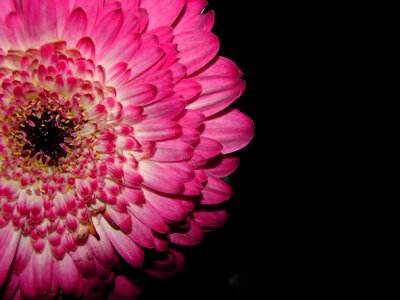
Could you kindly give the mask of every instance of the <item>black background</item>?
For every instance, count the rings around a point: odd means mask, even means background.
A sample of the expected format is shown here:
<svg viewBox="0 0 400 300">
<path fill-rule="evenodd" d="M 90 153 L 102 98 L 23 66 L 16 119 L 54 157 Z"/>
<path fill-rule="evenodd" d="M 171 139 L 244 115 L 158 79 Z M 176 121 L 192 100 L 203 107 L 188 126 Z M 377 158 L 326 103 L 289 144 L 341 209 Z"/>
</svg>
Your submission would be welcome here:
<svg viewBox="0 0 400 300">
<path fill-rule="evenodd" d="M 236 172 L 230 176 L 233 195 L 227 205 L 230 218 L 225 227 L 213 233 L 207 234 L 202 244 L 188 251 L 186 257 L 185 269 L 178 277 L 167 281 L 151 281 L 144 286 L 143 299 L 157 299 L 161 297 L 177 299 L 280 299 L 290 288 L 286 269 L 288 236 L 286 210 L 288 205 L 290 186 L 285 185 L 288 175 L 283 137 L 279 135 L 286 119 L 281 115 L 285 100 L 282 94 L 277 93 L 280 74 L 272 73 L 279 61 L 276 55 L 277 41 L 276 36 L 282 25 L 275 14 L 274 9 L 262 1 L 235 1 L 209 0 L 209 8 L 216 12 L 216 20 L 212 31 L 220 38 L 220 54 L 233 60 L 243 72 L 247 85 L 243 96 L 232 105 L 251 117 L 255 124 L 255 136 L 249 146 L 237 152 L 242 162 Z"/>
</svg>

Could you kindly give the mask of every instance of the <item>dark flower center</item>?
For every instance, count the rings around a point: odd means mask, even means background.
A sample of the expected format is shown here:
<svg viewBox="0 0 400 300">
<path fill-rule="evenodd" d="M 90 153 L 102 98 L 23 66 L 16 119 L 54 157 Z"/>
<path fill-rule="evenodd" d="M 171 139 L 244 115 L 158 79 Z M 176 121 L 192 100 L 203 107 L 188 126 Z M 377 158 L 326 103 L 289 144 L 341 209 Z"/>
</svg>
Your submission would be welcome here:
<svg viewBox="0 0 400 300">
<path fill-rule="evenodd" d="M 29 154 L 30 158 L 36 155 L 41 155 L 41 159 L 49 165 L 57 165 L 60 158 L 67 156 L 67 150 L 69 147 L 65 140 L 67 138 L 71 138 L 70 134 L 73 128 L 73 124 L 71 123 L 67 124 L 59 121 L 56 113 L 50 113 L 46 112 L 39 117 L 31 115 L 28 118 L 20 129 L 25 133 L 27 142 L 23 148 L 24 152 Z"/>
</svg>

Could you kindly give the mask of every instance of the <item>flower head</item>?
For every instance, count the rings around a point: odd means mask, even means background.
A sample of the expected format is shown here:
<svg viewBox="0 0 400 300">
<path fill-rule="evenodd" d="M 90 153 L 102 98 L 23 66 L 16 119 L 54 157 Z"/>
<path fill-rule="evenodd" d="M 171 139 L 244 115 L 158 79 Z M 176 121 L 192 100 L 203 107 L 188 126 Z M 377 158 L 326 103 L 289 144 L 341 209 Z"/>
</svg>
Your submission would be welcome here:
<svg viewBox="0 0 400 300">
<path fill-rule="evenodd" d="M 245 146 L 253 136 L 253 124 L 247 116 L 228 106 L 242 94 L 245 85 L 240 70 L 229 60 L 217 55 L 219 43 L 217 37 L 210 32 L 214 19 L 213 11 L 202 13 L 207 2 L 199 0 L 3 0 L 0 15 L 0 291 L 1 299 L 48 299 L 57 296 L 88 298 L 132 299 L 139 295 L 139 288 L 121 270 L 127 266 L 157 277 L 167 277 L 182 269 L 183 257 L 175 245 L 192 246 L 202 241 L 203 232 L 222 226 L 228 216 L 219 205 L 232 195 L 229 186 L 221 179 L 234 171 L 239 160 L 230 154 Z"/>
</svg>

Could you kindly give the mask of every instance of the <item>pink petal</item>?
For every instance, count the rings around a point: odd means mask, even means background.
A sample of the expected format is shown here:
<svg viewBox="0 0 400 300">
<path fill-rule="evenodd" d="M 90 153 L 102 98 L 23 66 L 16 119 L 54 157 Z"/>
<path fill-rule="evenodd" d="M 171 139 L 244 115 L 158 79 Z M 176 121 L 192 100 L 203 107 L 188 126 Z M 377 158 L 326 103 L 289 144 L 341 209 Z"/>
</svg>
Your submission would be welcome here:
<svg viewBox="0 0 400 300">
<path fill-rule="evenodd" d="M 102 18 L 94 28 L 94 29 L 90 36 L 91 36 L 93 41 L 96 46 L 96 53 L 98 58 L 101 58 L 105 53 L 113 44 L 117 37 L 124 20 L 123 12 L 119 10 L 115 10 L 110 12 Z"/>
<path fill-rule="evenodd" d="M 124 12 L 125 18 L 123 26 L 121 29 L 120 35 L 121 37 L 125 37 L 133 33 L 143 33 L 143 32 L 147 26 L 148 22 L 148 16 L 146 10 L 142 8 L 138 8 L 138 7 L 134 5 L 134 1 L 130 1 L 128 0 L 131 7 L 127 10 L 124 10 Z"/>
<path fill-rule="evenodd" d="M 20 15 L 14 12 L 9 14 L 6 18 L 5 23 L 8 28 L 12 28 L 12 30 L 10 30 L 10 33 L 13 37 L 19 47 L 27 47 L 28 42 L 27 41 L 24 25 Z"/>
<path fill-rule="evenodd" d="M 115 280 L 114 287 L 111 293 L 108 297 L 108 299 L 113 300 L 118 300 L 129 299 L 133 300 L 138 299 L 141 293 L 141 289 L 126 277 L 121 275 L 120 275 L 115 278 Z"/>
<path fill-rule="evenodd" d="M 209 211 L 201 211 L 198 210 L 193 212 L 193 217 L 197 224 L 198 224 L 202 227 L 212 228 L 216 228 L 221 227 L 225 225 L 228 219 L 228 215 L 226 211 L 225 210 Z"/>
<path fill-rule="evenodd" d="M 93 28 L 98 17 L 100 1 L 77 0 L 76 0 L 74 5 L 74 9 L 79 8 L 81 8 L 86 14 L 88 19 L 87 23 L 88 33 L 89 31 L 90 33 Z"/>
<path fill-rule="evenodd" d="M 69 253 L 76 266 L 83 278 L 89 278 L 94 276 L 96 272 L 96 269 L 91 249 L 87 246 L 85 245 L 83 246 L 78 246 L 76 250 Z"/>
<path fill-rule="evenodd" d="M 160 235 L 156 235 L 154 236 L 155 246 L 155 251 L 160 252 L 165 252 L 167 251 L 169 247 L 169 243 L 166 239 L 166 238 Z"/>
<path fill-rule="evenodd" d="M 6 50 L 6 51 L 10 49 L 12 44 L 16 47 L 16 43 L 14 38 L 10 31 L 6 26 L 2 19 L 0 19 L 0 44 L 2 45 L 2 49 Z"/>
<path fill-rule="evenodd" d="M 153 85 L 156 89 L 156 94 L 154 100 L 159 100 L 169 96 L 173 93 L 174 81 L 173 74 L 170 69 L 164 70 L 166 69 L 161 69 L 153 72 L 149 72 L 145 74 L 139 78 L 134 80 L 142 83 L 143 84 L 145 83 Z"/>
<path fill-rule="evenodd" d="M 110 206 L 111 207 L 108 207 L 106 211 L 108 214 L 119 228 L 125 233 L 129 233 L 132 229 L 132 225 L 131 216 L 126 210 L 124 212 L 120 212 L 114 209 Z"/>
<path fill-rule="evenodd" d="M 120 38 L 115 41 L 113 46 L 108 52 L 104 54 L 103 60 L 107 65 L 111 65 L 116 62 L 130 62 L 136 51 L 140 47 L 141 41 L 140 34 L 135 32 L 131 32 L 128 36 L 124 36 L 124 38 Z"/>
<path fill-rule="evenodd" d="M 206 166 L 203 167 L 206 171 L 206 172 L 218 178 L 220 178 L 228 176 L 234 172 L 237 168 L 239 164 L 239 159 L 236 157 L 230 157 L 220 156 L 208 161 Z"/>
<path fill-rule="evenodd" d="M 199 141 L 196 145 L 195 150 L 196 154 L 198 154 L 207 159 L 214 157 L 221 153 L 221 151 L 223 148 L 221 144 L 217 141 L 209 138 L 203 137 L 201 137 Z"/>
<path fill-rule="evenodd" d="M 76 47 L 84 57 L 90 58 L 94 58 L 96 51 L 95 46 L 92 40 L 88 37 L 84 37 L 80 39 L 77 44 Z"/>
<path fill-rule="evenodd" d="M 149 119 L 158 118 L 164 118 L 173 119 L 184 111 L 186 104 L 182 97 L 174 95 L 173 96 L 154 102 L 144 107 L 143 112 Z"/>
<path fill-rule="evenodd" d="M 184 64 L 187 69 L 187 75 L 191 74 L 198 70 L 205 65 L 214 58 L 218 51 L 219 47 L 219 42 L 217 37 L 213 34 L 209 32 L 205 31 L 195 31 L 191 32 L 186 32 L 177 34 L 174 38 L 174 42 L 178 44 L 179 56 L 179 63 Z"/>
<path fill-rule="evenodd" d="M 4 281 L 6 278 L 10 268 L 12 262 L 16 253 L 20 238 L 20 232 L 14 231 L 13 226 L 8 225 L 0 229 L 0 238 L 2 242 L 0 245 L 0 254 L 1 252 L 0 261 L 0 286 L 2 286 Z"/>
<path fill-rule="evenodd" d="M 156 35 L 160 44 L 162 44 L 171 42 L 172 39 L 174 34 L 173 28 L 172 28 L 168 26 L 161 26 L 163 27 L 158 27 L 148 31 L 144 34 L 152 34 Z"/>
<path fill-rule="evenodd" d="M 47 245 L 42 253 L 36 253 L 32 256 L 31 261 L 33 272 L 34 282 L 37 292 L 37 294 L 41 295 L 46 294 L 50 291 L 52 285 L 53 269 L 53 256 L 48 246 Z"/>
<path fill-rule="evenodd" d="M 182 232 L 174 232 L 170 234 L 170 241 L 173 243 L 180 245 L 187 246 L 191 246 L 199 244 L 203 239 L 204 238 L 204 234 L 202 229 L 201 228 L 196 222 L 192 220 L 189 229 Z"/>
<path fill-rule="evenodd" d="M 4 298 L 2 299 L 21 299 L 21 297 L 20 295 L 14 295 L 19 292 L 19 289 L 17 292 L 17 290 L 19 286 L 19 278 L 16 274 L 12 273 L 9 276 L 2 289 L 1 296 Z"/>
<path fill-rule="evenodd" d="M 22 2 L 25 26 L 27 36 L 30 41 L 34 44 L 39 45 L 45 42 L 57 39 L 57 32 L 58 20 L 64 20 L 66 11 L 59 11 L 59 9 L 64 7 L 62 4 L 63 0 L 27 0 Z M 61 19 L 57 19 L 60 17 L 59 14 L 61 15 Z M 36 26 L 32 26 L 33 23 Z"/>
<path fill-rule="evenodd" d="M 212 115 L 222 110 L 228 106 L 232 103 L 243 93 L 245 86 L 245 81 L 241 81 L 235 78 L 227 77 L 211 76 L 209 77 L 202 77 L 197 78 L 197 82 L 201 84 L 202 88 L 202 91 L 199 97 L 198 97 L 191 103 L 186 108 L 199 111 L 206 116 Z"/>
<path fill-rule="evenodd" d="M 138 124 L 134 125 L 135 135 L 136 138 L 142 141 L 157 141 L 169 139 L 178 136 L 181 132 L 181 128 L 176 122 L 164 120 L 146 120 Z"/>
<path fill-rule="evenodd" d="M 198 77 L 203 77 L 216 76 L 237 78 L 238 79 L 242 77 L 243 75 L 239 68 L 238 68 L 236 64 L 227 58 L 221 56 L 217 56 L 207 67 L 198 72 L 194 78 L 195 79 Z"/>
<path fill-rule="evenodd" d="M 204 122 L 204 127 L 203 136 L 219 141 L 223 146 L 222 153 L 225 154 L 236 151 L 246 146 L 251 140 L 254 134 L 254 124 L 250 118 L 236 109 L 228 109 L 208 119 Z"/>
<path fill-rule="evenodd" d="M 146 199 L 162 217 L 174 221 L 181 221 L 186 219 L 187 215 L 186 210 L 182 207 L 181 202 L 179 199 L 170 198 L 169 196 L 158 193 L 145 189 L 143 189 L 144 194 Z"/>
<path fill-rule="evenodd" d="M 144 105 L 153 101 L 157 93 L 157 89 L 153 84 L 148 84 L 138 83 L 134 81 L 130 81 L 123 86 L 119 90 L 118 97 L 121 102 L 131 105 Z"/>
<path fill-rule="evenodd" d="M 164 233 L 168 232 L 169 228 L 168 227 L 164 221 L 157 213 L 153 207 L 148 203 L 139 206 L 137 205 L 132 205 L 127 207 L 129 212 L 132 214 L 150 228 L 155 231 L 163 234 Z"/>
<path fill-rule="evenodd" d="M 16 10 L 15 2 L 10 0 L 5 0 L 7 1 L 2 1 L 2 9 L 0 11 L 0 20 L 4 20 L 7 15 L 11 12 Z"/>
<path fill-rule="evenodd" d="M 76 266 L 71 257 L 67 254 L 60 260 L 56 260 L 54 264 L 54 272 L 59 284 L 61 291 L 66 295 L 74 297 L 79 297 L 82 291 L 79 290 L 79 287 L 82 283 L 82 278 L 79 271 Z"/>
<path fill-rule="evenodd" d="M 106 267 L 102 264 L 95 258 L 94 257 L 95 266 L 96 264 L 96 269 L 97 277 L 102 280 L 105 279 L 106 279 L 110 276 L 111 270 L 110 268 Z"/>
<path fill-rule="evenodd" d="M 179 123 L 186 126 L 196 128 L 200 126 L 204 122 L 205 118 L 203 114 L 197 111 L 187 110 L 186 110 L 184 114 L 178 119 Z"/>
<path fill-rule="evenodd" d="M 184 195 L 192 196 L 199 195 L 203 187 L 201 183 L 197 178 L 193 178 L 193 179 L 189 181 L 184 183 L 184 187 L 185 187 L 183 194 Z"/>
<path fill-rule="evenodd" d="M 114 254 L 114 250 L 109 239 L 108 238 L 102 227 L 97 224 L 98 220 L 94 220 L 94 225 L 97 233 L 99 237 L 99 240 L 92 236 L 89 237 L 88 244 L 92 251 L 96 259 L 103 265 L 107 267 L 111 267 L 115 264 Z"/>
<path fill-rule="evenodd" d="M 187 1 L 184 11 L 178 19 L 175 25 L 175 32 L 179 33 L 180 32 L 192 31 L 199 30 L 210 31 L 214 23 L 214 12 L 210 11 L 203 13 L 204 8 L 207 6 L 207 2 L 204 0 L 187 0 Z"/>
<path fill-rule="evenodd" d="M 187 101 L 200 94 L 202 88 L 200 84 L 195 80 L 184 79 L 175 85 L 174 90 L 176 93 L 184 97 L 185 100 Z"/>
<path fill-rule="evenodd" d="M 26 267 L 21 273 L 19 276 L 20 288 L 22 299 L 37 299 L 39 295 L 38 294 L 37 292 L 35 280 L 34 273 L 33 259 L 32 258 Z"/>
<path fill-rule="evenodd" d="M 144 254 L 143 249 L 138 246 L 125 234 L 121 230 L 116 230 L 110 226 L 108 222 L 103 218 L 100 221 L 100 223 L 113 246 L 118 252 L 125 261 L 134 267 L 139 268 L 143 265 L 143 258 Z"/>
<path fill-rule="evenodd" d="M 132 229 L 130 233 L 128 235 L 134 242 L 141 246 L 145 248 L 154 248 L 154 237 L 152 232 L 150 228 L 148 227 L 133 215 L 131 214 Z"/>
<path fill-rule="evenodd" d="M 66 20 L 64 30 L 62 36 L 65 37 L 69 45 L 75 45 L 79 38 L 86 36 L 87 30 L 87 22 L 88 22 L 86 13 L 81 9 L 83 8 L 78 8 L 74 10 L 70 13 L 70 14 Z"/>
<path fill-rule="evenodd" d="M 147 44 L 143 43 L 133 56 L 131 60 L 130 66 L 132 70 L 132 74 L 131 77 L 134 78 L 145 72 L 159 61 L 164 56 L 164 52 L 162 48 L 155 44 Z"/>
<path fill-rule="evenodd" d="M 140 162 L 138 169 L 144 180 L 143 184 L 148 187 L 164 193 L 177 194 L 183 193 L 184 188 L 183 183 L 179 176 L 175 173 L 173 169 L 169 168 L 166 164 L 161 164 L 149 161 L 150 160 L 145 160 Z"/>
<path fill-rule="evenodd" d="M 15 260 L 14 273 L 18 274 L 22 272 L 30 261 L 33 251 L 31 244 L 28 238 L 24 237 L 23 236 L 20 240 L 15 258 Z"/>
<path fill-rule="evenodd" d="M 169 267 L 159 270 L 161 269 L 147 269 L 145 270 L 147 274 L 153 277 L 161 279 L 166 279 L 170 278 L 174 276 L 179 272 L 182 271 L 184 264 L 184 256 L 183 254 L 173 250 L 171 250 L 170 249 L 169 256 L 173 256 L 173 264 L 168 266 Z M 169 258 L 166 259 L 170 260 Z"/>
<path fill-rule="evenodd" d="M 228 184 L 221 180 L 212 176 L 208 176 L 208 180 L 206 185 L 202 191 L 202 197 L 200 203 L 204 205 L 212 205 L 221 203 L 229 199 L 232 193 L 230 188 Z"/>
<path fill-rule="evenodd" d="M 152 156 L 150 160 L 162 162 L 167 162 L 180 161 L 185 160 L 189 158 L 193 155 L 193 147 L 186 143 L 182 142 L 178 140 L 170 140 L 164 141 L 157 142 L 155 151 Z"/>
<path fill-rule="evenodd" d="M 150 29 L 162 26 L 170 26 L 178 16 L 182 10 L 185 4 L 186 0 L 171 0 L 167 1 L 149 0 L 141 0 L 141 6 L 147 10 L 149 17 L 149 22 L 148 29 Z"/>
</svg>

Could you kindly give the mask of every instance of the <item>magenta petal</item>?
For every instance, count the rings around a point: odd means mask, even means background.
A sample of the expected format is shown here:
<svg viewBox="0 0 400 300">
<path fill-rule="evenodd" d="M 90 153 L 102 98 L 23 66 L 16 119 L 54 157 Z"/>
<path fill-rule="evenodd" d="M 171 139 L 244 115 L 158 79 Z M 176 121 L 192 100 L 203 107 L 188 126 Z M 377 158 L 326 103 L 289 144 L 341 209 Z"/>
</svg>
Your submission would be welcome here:
<svg viewBox="0 0 400 300">
<path fill-rule="evenodd" d="M 191 246 L 199 244 L 203 239 L 204 238 L 204 234 L 202 229 L 201 228 L 196 222 L 192 220 L 190 224 L 190 225 L 189 229 L 184 231 L 185 232 L 174 232 L 170 234 L 170 241 L 173 243 L 180 245 L 187 246 Z"/>
<path fill-rule="evenodd" d="M 95 45 L 94 44 L 92 40 L 88 37 L 83 37 L 85 38 L 82 38 L 78 41 L 76 46 L 79 50 L 81 53 L 83 55 L 90 58 L 94 58 L 96 51 Z"/>
<path fill-rule="evenodd" d="M 203 13 L 204 8 L 207 6 L 207 2 L 204 0 L 187 0 L 184 12 L 177 21 L 175 25 L 175 32 L 181 32 L 199 30 L 210 31 L 214 23 L 214 12 L 210 11 Z"/>
<path fill-rule="evenodd" d="M 86 246 L 78 246 L 76 250 L 71 252 L 70 251 L 70 255 L 80 273 L 81 273 L 82 277 L 87 278 L 93 277 L 95 275 L 96 271 L 95 262 L 94 264 L 93 255 L 91 250 L 88 246 L 84 245 Z"/>
<path fill-rule="evenodd" d="M 248 144 L 254 134 L 254 125 L 247 116 L 228 106 L 242 94 L 245 84 L 241 72 L 233 62 L 217 55 L 219 44 L 217 36 L 210 32 L 214 21 L 214 12 L 204 10 L 207 4 L 204 0 L 2 0 L 0 12 L 0 293 L 1 299 L 136 299 L 140 293 L 132 278 L 142 279 L 143 272 L 158 278 L 169 278 L 183 268 L 183 255 L 174 249 L 200 244 L 205 232 L 224 225 L 228 216 L 220 204 L 232 196 L 229 185 L 220 179 L 232 173 L 238 165 L 238 159 L 228 156 Z"/>
<path fill-rule="evenodd" d="M 21 47 L 26 47 L 27 43 L 27 40 L 23 22 L 20 15 L 14 12 L 7 15 L 5 22 L 6 27 L 10 28 L 14 28 L 13 29 L 10 33 L 10 38 L 13 38 L 17 44 Z"/>
<path fill-rule="evenodd" d="M 238 150 L 246 146 L 251 140 L 254 134 L 254 124 L 250 118 L 236 109 L 228 109 L 210 118 L 205 121 L 203 135 L 218 141 L 223 145 L 222 153 L 227 154 Z"/>
<path fill-rule="evenodd" d="M 14 1 L 6 0 L 7 1 L 2 1 L 2 9 L 0 11 L 0 20 L 4 20 L 5 18 L 8 14 L 16 9 Z"/>
<path fill-rule="evenodd" d="M 10 45 L 14 44 L 15 47 L 16 43 L 15 40 L 10 30 L 6 26 L 6 25 L 1 18 L 0 21 L 0 42 L 4 50 L 7 50 L 13 46 Z"/>
<path fill-rule="evenodd" d="M 226 77 L 221 77 L 213 76 L 215 77 L 203 78 L 197 78 L 197 82 L 201 84 L 202 88 L 202 91 L 199 97 L 198 97 L 191 103 L 186 107 L 190 109 L 199 111 L 206 116 L 210 116 L 224 109 L 229 105 L 235 101 L 243 92 L 245 87 L 245 82 L 241 81 L 236 78 Z"/>
<path fill-rule="evenodd" d="M 228 176 L 234 172 L 237 168 L 239 165 L 239 159 L 236 157 L 230 157 L 220 156 L 208 161 L 206 166 L 204 166 L 205 170 L 210 174 L 218 178 L 220 178 Z"/>
<path fill-rule="evenodd" d="M 167 26 L 161 26 L 148 31 L 144 34 L 152 34 L 156 35 L 160 44 L 168 43 L 172 40 L 174 33 L 173 29 L 171 27 Z"/>
<path fill-rule="evenodd" d="M 64 30 L 62 36 L 66 38 L 67 41 L 73 45 L 76 43 L 78 38 L 81 37 L 86 36 L 87 30 L 87 22 L 88 22 L 86 13 L 80 8 L 76 8 L 78 9 L 73 10 L 70 14 L 66 20 Z"/>
<path fill-rule="evenodd" d="M 167 176 L 161 174 L 167 174 L 172 170 L 165 165 L 153 162 L 146 160 L 148 161 L 142 161 L 139 166 L 139 171 L 142 175 L 144 180 L 143 183 L 146 186 L 164 193 L 177 194 L 181 193 L 184 189 L 182 180 L 178 177 L 172 173 Z"/>
<path fill-rule="evenodd" d="M 237 78 L 237 79 L 241 78 L 243 74 L 242 73 L 235 63 L 233 62 L 227 58 L 221 56 L 217 56 L 206 68 L 204 68 L 199 72 L 198 72 L 194 78 L 200 77 L 200 78 L 217 76 L 218 77 L 226 77 Z"/>
<path fill-rule="evenodd" d="M 120 230 L 116 230 L 110 226 L 108 222 L 103 218 L 100 221 L 100 223 L 105 232 L 107 236 L 110 240 L 113 246 L 125 261 L 134 267 L 138 268 L 142 266 L 144 253 L 142 248 L 141 248 L 126 235 Z"/>
<path fill-rule="evenodd" d="M 173 119 L 184 111 L 186 104 L 182 97 L 174 95 L 174 96 L 157 101 L 150 104 L 144 107 L 143 112 L 149 119 L 160 118 L 164 118 Z"/>
<path fill-rule="evenodd" d="M 174 39 L 174 42 L 178 44 L 179 56 L 179 63 L 184 64 L 187 68 L 187 75 L 191 74 L 198 70 L 205 65 L 214 58 L 218 51 L 219 47 L 219 42 L 217 37 L 213 34 L 209 32 L 203 31 L 195 31 L 191 32 L 186 32 L 177 34 Z"/>
<path fill-rule="evenodd" d="M 160 217 L 152 206 L 148 203 L 144 204 L 140 205 L 142 206 L 132 205 L 127 207 L 129 212 L 132 214 L 150 228 L 155 231 L 163 234 L 169 231 L 169 229 L 167 225 L 164 220 Z"/>
<path fill-rule="evenodd" d="M 79 297 L 81 294 L 79 287 L 82 281 L 82 278 L 79 271 L 76 266 L 71 257 L 67 253 L 62 260 L 55 260 L 54 267 L 54 272 L 57 278 L 61 291 L 66 295 L 74 297 Z"/>
<path fill-rule="evenodd" d="M 50 290 L 52 285 L 53 269 L 53 256 L 48 246 L 47 245 L 42 253 L 36 253 L 32 256 L 31 260 L 33 271 L 34 282 L 38 295 L 46 294 Z"/>
<path fill-rule="evenodd" d="M 31 258 L 33 251 L 31 244 L 28 238 L 24 237 L 21 237 L 15 258 L 15 262 L 14 271 L 17 275 L 18 274 L 23 271 L 29 262 Z"/>
<path fill-rule="evenodd" d="M 193 155 L 193 147 L 186 143 L 182 142 L 178 140 L 170 140 L 166 141 L 162 141 L 157 143 L 155 151 L 152 155 L 151 160 L 162 162 L 167 162 L 180 161 L 185 160 L 189 158 Z"/>
<path fill-rule="evenodd" d="M 138 83 L 134 81 L 130 81 L 120 88 L 119 100 L 128 105 L 143 105 L 152 102 L 157 93 L 157 89 L 154 85 L 150 84 L 144 84 Z"/>
<path fill-rule="evenodd" d="M 135 136 L 139 139 L 143 141 L 155 141 L 164 140 L 176 137 L 181 133 L 181 129 L 179 125 L 175 122 L 166 120 L 146 120 L 135 125 L 134 126 L 135 132 L 136 130 Z"/>
<path fill-rule="evenodd" d="M 141 293 L 141 289 L 137 286 L 125 276 L 120 275 L 115 278 L 114 288 L 108 298 L 108 299 L 113 300 L 118 300 L 129 299 L 133 300 L 138 299 Z"/>
<path fill-rule="evenodd" d="M 212 228 L 216 228 L 221 227 L 225 225 L 228 219 L 228 215 L 226 211 L 222 210 L 212 211 L 203 211 L 199 210 L 201 211 L 196 211 L 193 213 L 193 217 L 196 222 L 202 227 Z"/>
<path fill-rule="evenodd" d="M 148 28 L 150 29 L 155 28 L 161 26 L 170 26 L 178 16 L 185 4 L 186 0 L 171 0 L 167 1 L 147 0 L 141 0 L 141 7 L 144 7 L 147 11 L 149 15 L 149 23 Z"/>
<path fill-rule="evenodd" d="M 107 208 L 106 212 L 119 228 L 121 230 L 125 233 L 129 233 L 132 229 L 131 215 L 128 213 L 124 207 L 123 211 L 118 211 L 111 206 Z"/>
<path fill-rule="evenodd" d="M 88 32 L 92 30 L 98 17 L 98 16 L 100 1 L 75 0 L 74 9 L 76 8 L 80 8 L 86 13 L 88 21 L 87 20 Z"/>
<path fill-rule="evenodd" d="M 20 288 L 22 299 L 37 299 L 38 297 L 37 289 L 35 283 L 35 282 L 33 260 L 32 258 L 26 267 L 21 273 L 19 276 Z"/>
<path fill-rule="evenodd" d="M 41 1 L 35 0 L 27 0 L 22 2 L 26 33 L 28 38 L 38 44 L 42 43 L 46 41 L 55 40 L 57 37 L 58 9 L 64 7 L 61 3 L 64 1 L 60 0 L 45 0 Z M 64 16 L 59 20 L 64 20 L 66 16 Z M 33 23 L 36 26 L 32 26 Z"/>
<path fill-rule="evenodd" d="M 145 270 L 147 274 L 153 277 L 161 279 L 166 279 L 170 278 L 174 276 L 183 269 L 184 259 L 184 258 L 183 254 L 173 250 L 169 250 L 168 256 L 165 263 L 161 261 L 156 261 L 156 266 L 152 269 L 147 269 Z"/>
<path fill-rule="evenodd" d="M 97 233 L 99 237 L 99 240 L 92 236 L 89 237 L 88 243 L 95 257 L 101 264 L 107 267 L 112 267 L 115 262 L 114 255 L 114 251 L 110 241 L 101 226 L 97 225 L 97 219 L 94 225 Z"/>
<path fill-rule="evenodd" d="M 17 290 L 19 286 L 19 278 L 16 274 L 12 273 L 13 274 L 10 274 L 8 279 L 3 288 L 4 288 L 4 293 L 1 294 L 4 300 L 5 299 L 21 299 L 21 295 L 15 295 L 15 294 L 19 292 L 19 289 L 17 292 Z"/>
<path fill-rule="evenodd" d="M 136 243 L 140 246 L 144 247 L 145 248 L 154 248 L 155 244 L 154 243 L 154 238 L 153 233 L 150 228 L 138 219 L 134 215 L 130 214 L 131 218 L 132 227 L 131 232 L 128 233 L 128 236 Z"/>
<path fill-rule="evenodd" d="M 0 254 L 1 252 L 0 261 L 0 285 L 1 287 L 7 276 L 10 267 L 14 257 L 19 243 L 20 237 L 20 233 L 15 231 L 11 226 L 6 226 L 0 229 L 0 235 L 2 242 L 0 245 Z"/>
<path fill-rule="evenodd" d="M 202 88 L 200 84 L 195 80 L 182 79 L 179 83 L 176 84 L 174 89 L 176 93 L 184 97 L 185 100 L 187 101 L 200 94 Z"/>
<path fill-rule="evenodd" d="M 140 47 L 141 41 L 141 35 L 135 32 L 132 32 L 127 36 L 122 39 L 119 39 L 115 41 L 113 46 L 108 52 L 104 54 L 103 60 L 107 63 L 111 65 L 112 63 L 124 61 L 122 62 L 130 62 L 137 49 Z"/>
<path fill-rule="evenodd" d="M 117 37 L 121 27 L 123 23 L 124 18 L 123 13 L 119 10 L 109 12 L 106 16 L 105 15 L 102 19 L 94 28 L 94 29 L 90 36 L 91 36 L 96 46 L 97 54 L 99 57 L 103 56 L 105 51 L 112 45 Z"/>
<path fill-rule="evenodd" d="M 202 198 L 200 202 L 201 204 L 208 205 L 218 204 L 225 201 L 229 199 L 232 193 L 230 188 L 228 184 L 221 180 L 212 176 L 209 176 L 208 180 L 206 185 L 202 191 Z"/>
<path fill-rule="evenodd" d="M 202 137 L 196 145 L 195 150 L 196 154 L 198 154 L 207 159 L 214 157 L 221 153 L 223 146 L 217 141 L 209 138 L 203 137 Z"/>
<path fill-rule="evenodd" d="M 170 198 L 169 196 L 147 190 L 144 190 L 145 197 L 148 201 L 160 215 L 167 219 L 175 221 L 181 221 L 186 219 L 187 215 L 186 210 L 182 207 L 181 202 L 179 199 Z"/>
</svg>

